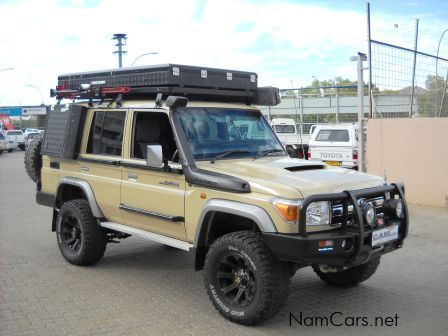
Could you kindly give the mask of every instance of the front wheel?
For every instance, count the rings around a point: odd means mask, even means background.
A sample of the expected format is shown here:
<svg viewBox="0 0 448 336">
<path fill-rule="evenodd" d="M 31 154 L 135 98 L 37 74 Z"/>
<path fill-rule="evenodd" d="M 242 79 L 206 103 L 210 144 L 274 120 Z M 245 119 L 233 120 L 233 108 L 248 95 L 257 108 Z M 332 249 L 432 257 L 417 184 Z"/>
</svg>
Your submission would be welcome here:
<svg viewBox="0 0 448 336">
<path fill-rule="evenodd" d="M 69 262 L 75 265 L 90 265 L 99 261 L 104 254 L 107 242 L 106 235 L 99 226 L 92 214 L 90 208 L 88 201 L 84 199 L 76 199 L 64 203 L 59 212 L 57 221 L 56 230 L 57 239 L 59 248 L 64 258 Z"/>
<path fill-rule="evenodd" d="M 208 252 L 205 260 L 204 281 L 210 299 L 217 310 L 226 318 L 237 323 L 247 325 L 253 325 L 272 317 L 286 302 L 289 292 L 289 275 L 284 264 L 276 260 L 259 233 L 248 231 L 240 231 L 228 234 L 219 238 L 213 243 Z"/>
<path fill-rule="evenodd" d="M 315 272 L 322 280 L 331 285 L 339 287 L 351 287 L 356 285 L 370 278 L 374 274 L 378 267 L 380 263 L 380 257 L 372 257 L 369 261 L 365 263 L 348 269 L 343 271 L 337 272 L 322 272 L 318 266 L 312 266 Z"/>
</svg>

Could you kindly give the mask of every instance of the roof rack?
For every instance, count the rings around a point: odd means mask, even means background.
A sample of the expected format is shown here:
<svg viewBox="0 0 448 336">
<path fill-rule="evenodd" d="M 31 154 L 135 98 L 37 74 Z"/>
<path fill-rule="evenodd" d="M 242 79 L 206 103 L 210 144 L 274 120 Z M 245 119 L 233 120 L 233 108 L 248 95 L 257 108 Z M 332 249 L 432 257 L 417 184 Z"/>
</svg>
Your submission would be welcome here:
<svg viewBox="0 0 448 336">
<path fill-rule="evenodd" d="M 258 95 L 257 79 L 257 73 L 231 70 L 174 64 L 158 65 L 139 67 L 122 68 L 98 71 L 66 74 L 58 76 L 58 85 L 55 90 L 51 90 L 51 96 L 59 100 L 64 99 L 99 99 L 121 97 L 128 99 L 137 98 L 155 98 L 159 92 L 166 97 L 170 95 L 179 95 L 198 100 L 213 101 L 225 101 L 255 103 Z"/>
</svg>

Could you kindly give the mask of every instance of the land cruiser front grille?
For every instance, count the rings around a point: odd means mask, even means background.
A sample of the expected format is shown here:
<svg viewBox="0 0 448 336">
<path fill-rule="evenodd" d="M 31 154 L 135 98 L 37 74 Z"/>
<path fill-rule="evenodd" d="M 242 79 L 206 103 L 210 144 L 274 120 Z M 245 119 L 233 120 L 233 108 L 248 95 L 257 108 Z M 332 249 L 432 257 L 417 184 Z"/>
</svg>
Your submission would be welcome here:
<svg viewBox="0 0 448 336">
<path fill-rule="evenodd" d="M 332 225 L 337 226 L 341 225 L 343 218 L 343 205 L 342 201 L 336 201 L 332 203 Z M 384 195 L 375 197 L 366 199 L 364 200 L 368 203 L 372 203 L 376 209 L 376 213 L 378 217 L 384 217 L 383 205 L 386 198 L 387 200 L 387 195 Z M 350 227 L 356 228 L 358 224 L 354 221 L 353 210 L 353 204 L 349 203 L 347 205 L 347 226 Z M 366 223 L 365 225 L 367 228 L 368 226 Z"/>
</svg>

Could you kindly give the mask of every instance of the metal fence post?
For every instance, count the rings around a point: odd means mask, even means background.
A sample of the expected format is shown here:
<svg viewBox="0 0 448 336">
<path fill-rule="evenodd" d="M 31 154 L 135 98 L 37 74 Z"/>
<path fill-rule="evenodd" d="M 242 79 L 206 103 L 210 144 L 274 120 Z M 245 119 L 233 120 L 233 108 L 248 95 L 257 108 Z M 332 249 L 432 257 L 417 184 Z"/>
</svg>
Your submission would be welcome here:
<svg viewBox="0 0 448 336">
<path fill-rule="evenodd" d="M 351 58 L 352 61 L 357 61 L 357 65 L 358 81 L 357 85 L 358 93 L 358 132 L 359 136 L 358 147 L 358 170 L 365 173 L 365 155 L 364 151 L 365 147 L 364 131 L 363 127 L 364 123 L 364 91 L 363 70 L 367 69 L 363 67 L 363 61 L 367 61 L 366 55 L 358 52 L 358 55 Z"/>
<path fill-rule="evenodd" d="M 416 67 L 417 51 L 418 35 L 419 19 L 416 19 L 416 33 L 415 37 L 414 56 L 413 62 L 412 79 L 412 89 L 411 94 L 410 111 L 409 118 L 412 118 L 413 110 L 413 105 L 415 90 L 415 77 Z"/>
</svg>

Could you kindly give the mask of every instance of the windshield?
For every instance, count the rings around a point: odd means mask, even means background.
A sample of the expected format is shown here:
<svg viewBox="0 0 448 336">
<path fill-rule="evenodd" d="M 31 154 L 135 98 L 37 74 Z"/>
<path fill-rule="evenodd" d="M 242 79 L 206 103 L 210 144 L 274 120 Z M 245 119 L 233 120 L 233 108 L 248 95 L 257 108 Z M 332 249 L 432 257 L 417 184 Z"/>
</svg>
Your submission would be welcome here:
<svg viewBox="0 0 448 336">
<path fill-rule="evenodd" d="M 195 160 L 203 160 L 212 159 L 228 151 L 232 151 L 232 154 L 225 154 L 226 158 L 247 157 L 254 157 L 261 154 L 266 151 L 275 150 L 268 155 L 286 155 L 282 147 L 275 135 L 272 129 L 259 111 L 253 110 L 227 109 L 221 108 L 185 108 L 180 110 L 180 120 Z"/>
<path fill-rule="evenodd" d="M 276 133 L 295 133 L 295 129 L 293 125 L 274 125 L 274 126 Z"/>
<path fill-rule="evenodd" d="M 338 142 L 347 142 L 351 139 L 349 139 L 349 134 L 347 130 L 330 130 L 326 129 L 328 130 L 321 130 L 317 136 L 316 141 Z"/>
</svg>

